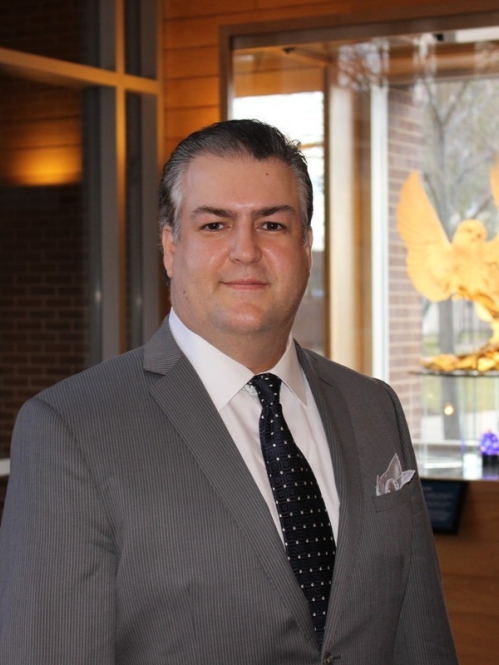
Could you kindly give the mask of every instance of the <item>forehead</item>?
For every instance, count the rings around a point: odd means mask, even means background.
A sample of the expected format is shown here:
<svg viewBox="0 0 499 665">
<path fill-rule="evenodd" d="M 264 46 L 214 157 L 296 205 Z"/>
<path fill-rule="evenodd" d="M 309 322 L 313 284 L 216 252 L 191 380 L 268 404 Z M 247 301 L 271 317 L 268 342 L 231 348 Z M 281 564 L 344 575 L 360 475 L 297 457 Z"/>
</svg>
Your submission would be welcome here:
<svg viewBox="0 0 499 665">
<path fill-rule="evenodd" d="M 297 180 L 293 172 L 282 160 L 275 158 L 258 160 L 251 156 L 237 157 L 228 156 L 224 157 L 202 153 L 192 159 L 185 170 L 181 180 L 182 199 L 184 203 L 219 204 L 223 201 L 237 203 L 256 201 L 260 203 L 287 204 L 297 205 L 299 197 Z"/>
</svg>

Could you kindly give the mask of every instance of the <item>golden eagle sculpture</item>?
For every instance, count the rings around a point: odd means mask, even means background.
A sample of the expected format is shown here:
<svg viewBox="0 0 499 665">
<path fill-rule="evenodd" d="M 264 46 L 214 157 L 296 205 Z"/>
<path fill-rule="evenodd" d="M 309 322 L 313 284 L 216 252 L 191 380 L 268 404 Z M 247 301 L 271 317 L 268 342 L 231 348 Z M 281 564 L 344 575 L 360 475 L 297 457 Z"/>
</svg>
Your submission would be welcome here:
<svg viewBox="0 0 499 665">
<path fill-rule="evenodd" d="M 489 322 L 492 328 L 492 335 L 486 347 L 473 354 L 462 356 L 439 356 L 424 364 L 431 369 L 450 371 L 457 369 L 477 369 L 481 371 L 499 368 L 499 234 L 488 242 L 486 227 L 478 220 L 466 219 L 458 225 L 451 242 L 440 220 L 424 189 L 418 172 L 412 172 L 402 186 L 398 211 L 398 230 L 407 250 L 407 272 L 415 288 L 429 300 L 438 301 L 463 298 L 474 302 L 478 316 Z M 495 203 L 499 208 L 499 163 L 491 168 L 490 175 L 491 188 Z"/>
</svg>

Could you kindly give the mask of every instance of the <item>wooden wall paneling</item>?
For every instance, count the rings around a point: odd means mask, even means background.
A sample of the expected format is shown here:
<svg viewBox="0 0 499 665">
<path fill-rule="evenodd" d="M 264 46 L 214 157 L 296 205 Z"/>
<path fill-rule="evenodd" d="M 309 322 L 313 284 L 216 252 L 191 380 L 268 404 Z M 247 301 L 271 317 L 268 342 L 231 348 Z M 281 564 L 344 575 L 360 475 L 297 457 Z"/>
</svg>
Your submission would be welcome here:
<svg viewBox="0 0 499 665">
<path fill-rule="evenodd" d="M 167 80 L 184 79 L 195 78 L 201 76 L 207 76 L 218 75 L 219 71 L 219 50 L 217 44 L 204 46 L 173 49 L 167 48 L 164 53 L 164 69 Z"/>
<path fill-rule="evenodd" d="M 210 2 L 203 0 L 170 0 L 165 2 L 167 14 L 171 17 L 192 17 L 208 15 L 217 15 L 230 13 L 251 11 L 257 9 L 259 4 L 258 0 L 237 0 L 237 4 L 232 0 L 210 0 Z"/>
<path fill-rule="evenodd" d="M 475 663 L 482 665 L 496 665 L 499 660 L 499 525 L 499 483 L 492 481 L 471 481 L 468 486 L 459 533 L 455 536 L 437 535 L 436 539 L 446 598 L 461 665 L 471 665 Z"/>
<path fill-rule="evenodd" d="M 218 38 L 218 30 L 221 23 L 221 17 L 210 17 L 181 18 L 165 21 L 163 33 L 163 42 L 171 49 L 203 46 L 213 44 L 217 44 Z"/>
<path fill-rule="evenodd" d="M 181 79 L 172 79 L 168 84 L 165 90 L 165 103 L 169 109 L 188 108 L 193 109 L 197 107 L 202 108 L 208 106 L 218 107 L 218 92 L 216 84 L 218 80 L 216 77 L 197 77 L 199 78 Z"/>
<path fill-rule="evenodd" d="M 211 106 L 192 108 L 178 108 L 166 111 L 165 117 L 166 125 L 168 132 L 166 136 L 166 140 L 171 139 L 176 143 L 193 131 L 219 120 L 219 106 Z"/>
</svg>

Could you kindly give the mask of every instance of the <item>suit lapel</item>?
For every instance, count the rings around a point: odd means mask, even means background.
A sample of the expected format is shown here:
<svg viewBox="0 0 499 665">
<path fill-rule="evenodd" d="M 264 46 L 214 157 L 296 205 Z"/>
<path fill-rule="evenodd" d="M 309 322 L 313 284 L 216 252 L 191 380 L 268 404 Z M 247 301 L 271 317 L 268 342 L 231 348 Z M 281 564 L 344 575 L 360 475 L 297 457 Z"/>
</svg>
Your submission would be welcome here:
<svg viewBox="0 0 499 665">
<path fill-rule="evenodd" d="M 361 533 L 363 514 L 363 497 L 360 480 L 361 473 L 357 446 L 348 408 L 341 391 L 337 384 L 322 376 L 316 362 L 298 346 L 299 358 L 308 380 L 321 415 L 330 449 L 336 483 L 340 501 L 339 531 L 332 589 L 328 611 L 325 639 L 332 637 L 340 615 L 342 600 L 346 595 Z"/>
<path fill-rule="evenodd" d="M 304 633 L 315 643 L 315 638 L 306 600 L 298 585 L 286 558 L 283 546 L 266 503 L 246 466 L 206 390 L 192 366 L 179 349 L 165 320 L 162 327 L 145 347 L 144 368 L 159 375 L 150 388 L 151 393 L 181 436 L 223 503 L 241 528 L 258 559 Z"/>
</svg>

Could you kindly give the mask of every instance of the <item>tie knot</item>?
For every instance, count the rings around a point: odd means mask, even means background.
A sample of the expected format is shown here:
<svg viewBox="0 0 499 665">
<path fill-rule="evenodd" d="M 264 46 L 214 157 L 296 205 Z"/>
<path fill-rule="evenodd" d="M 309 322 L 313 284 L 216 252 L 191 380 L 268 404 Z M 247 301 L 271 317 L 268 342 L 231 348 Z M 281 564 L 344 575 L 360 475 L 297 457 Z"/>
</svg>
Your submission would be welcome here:
<svg viewBox="0 0 499 665">
<path fill-rule="evenodd" d="M 264 374 L 255 375 L 249 382 L 256 390 L 259 398 L 263 406 L 269 406 L 276 403 L 279 403 L 279 395 L 281 383 L 281 379 L 272 373 L 262 373 Z"/>
</svg>

